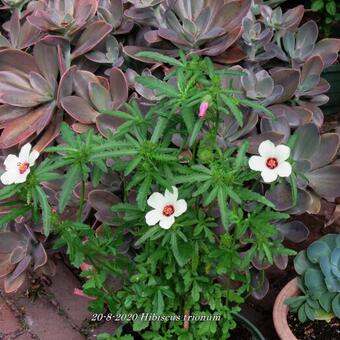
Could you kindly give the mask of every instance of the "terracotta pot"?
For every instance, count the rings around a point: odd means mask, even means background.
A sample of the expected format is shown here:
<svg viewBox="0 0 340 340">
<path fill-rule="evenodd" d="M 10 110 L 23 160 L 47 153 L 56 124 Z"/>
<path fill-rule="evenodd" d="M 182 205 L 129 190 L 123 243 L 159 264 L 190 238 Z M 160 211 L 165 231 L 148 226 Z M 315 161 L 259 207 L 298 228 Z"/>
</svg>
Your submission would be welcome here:
<svg viewBox="0 0 340 340">
<path fill-rule="evenodd" d="M 276 298 L 273 310 L 273 320 L 275 329 L 278 335 L 281 340 L 297 340 L 297 339 L 290 329 L 287 319 L 289 309 L 288 305 L 284 304 L 284 301 L 288 298 L 299 295 L 299 291 L 297 278 L 296 278 L 287 283 Z"/>
</svg>

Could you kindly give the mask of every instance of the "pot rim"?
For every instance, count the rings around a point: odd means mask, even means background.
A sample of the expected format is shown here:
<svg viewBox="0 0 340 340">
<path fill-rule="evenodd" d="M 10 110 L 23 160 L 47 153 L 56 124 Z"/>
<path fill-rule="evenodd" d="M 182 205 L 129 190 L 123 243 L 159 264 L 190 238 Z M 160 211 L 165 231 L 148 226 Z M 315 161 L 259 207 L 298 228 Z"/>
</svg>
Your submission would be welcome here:
<svg viewBox="0 0 340 340">
<path fill-rule="evenodd" d="M 294 278 L 289 282 L 285 285 L 276 298 L 275 303 L 273 309 L 273 321 L 275 329 L 277 333 L 281 340 L 297 340 L 297 339 L 291 330 L 288 323 L 287 318 L 288 313 L 289 309 L 288 305 L 284 304 L 284 301 L 288 298 L 299 295 L 298 278 Z"/>
<path fill-rule="evenodd" d="M 256 326 L 256 325 L 247 318 L 239 313 L 234 315 L 237 323 L 242 326 L 246 328 L 252 335 L 257 340 L 266 340 L 264 336 L 263 336 L 261 332 Z"/>
</svg>

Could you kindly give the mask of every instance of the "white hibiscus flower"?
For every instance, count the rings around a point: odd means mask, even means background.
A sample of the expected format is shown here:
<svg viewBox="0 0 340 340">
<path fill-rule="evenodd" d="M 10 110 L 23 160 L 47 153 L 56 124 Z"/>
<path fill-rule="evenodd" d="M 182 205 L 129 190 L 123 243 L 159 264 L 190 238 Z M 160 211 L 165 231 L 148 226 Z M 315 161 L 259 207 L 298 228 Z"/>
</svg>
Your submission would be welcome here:
<svg viewBox="0 0 340 340">
<path fill-rule="evenodd" d="M 0 178 L 1 182 L 5 185 L 16 184 L 25 182 L 30 171 L 30 167 L 34 165 L 36 160 L 39 156 L 39 152 L 35 150 L 31 151 L 32 145 L 28 143 L 22 147 L 18 156 L 12 154 L 8 155 L 4 162 L 5 169 L 6 171 L 2 174 Z"/>
<path fill-rule="evenodd" d="M 150 227 L 159 223 L 160 227 L 164 229 L 168 229 L 172 226 L 175 221 L 175 217 L 182 215 L 187 209 L 187 202 L 183 199 L 178 200 L 178 189 L 173 186 L 172 188 L 173 192 L 172 193 L 166 190 L 164 196 L 160 193 L 156 192 L 152 194 L 149 198 L 147 202 L 149 206 L 154 209 L 150 211 L 145 215 L 146 222 Z"/>
<path fill-rule="evenodd" d="M 252 156 L 249 160 L 249 167 L 253 170 L 257 171 L 261 171 L 261 175 L 264 182 L 270 183 L 276 180 L 278 176 L 283 177 L 289 177 L 292 171 L 292 168 L 290 163 L 286 161 L 290 155 L 290 148 L 285 145 L 281 145 L 275 146 L 270 140 L 266 140 L 260 144 L 258 151 L 259 151 L 260 156 Z"/>
</svg>

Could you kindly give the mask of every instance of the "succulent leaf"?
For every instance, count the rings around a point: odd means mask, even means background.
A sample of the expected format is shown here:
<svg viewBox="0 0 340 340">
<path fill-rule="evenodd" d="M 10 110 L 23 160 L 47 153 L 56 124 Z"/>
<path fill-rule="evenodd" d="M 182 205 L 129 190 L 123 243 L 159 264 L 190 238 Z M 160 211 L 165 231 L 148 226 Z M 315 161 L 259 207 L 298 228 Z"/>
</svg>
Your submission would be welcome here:
<svg viewBox="0 0 340 340">
<path fill-rule="evenodd" d="M 313 242 L 307 249 L 307 254 L 308 258 L 312 263 L 316 263 L 320 261 L 322 257 L 323 258 L 328 257 L 331 251 L 327 244 L 323 242 L 321 242 L 315 241 L 317 242 Z"/>
<path fill-rule="evenodd" d="M 306 305 L 303 313 L 298 315 L 301 322 L 306 318 L 313 320 L 311 312 L 313 311 L 315 318 L 319 320 L 328 320 L 333 319 L 334 315 L 338 316 L 339 310 L 340 284 L 339 262 L 340 254 L 340 248 L 337 239 L 340 235 L 332 234 L 327 234 L 311 244 L 307 249 L 298 253 L 294 260 L 294 266 L 297 273 L 301 276 L 300 287 L 303 294 L 301 296 L 307 298 L 307 303 L 311 309 L 308 313 Z M 286 302 L 291 306 L 292 310 L 296 310 L 297 303 L 303 299 L 297 301 L 293 298 Z M 314 302 L 318 302 L 319 306 Z"/>
<path fill-rule="evenodd" d="M 304 273 L 304 283 L 310 293 L 313 297 L 318 297 L 322 295 L 323 293 L 327 291 L 327 288 L 325 284 L 323 275 L 322 274 L 319 270 L 311 268 L 308 268 Z"/>
<path fill-rule="evenodd" d="M 335 298 L 333 299 L 332 304 L 332 308 L 335 315 L 339 318 L 340 318 L 340 294 L 337 294 Z"/>
<path fill-rule="evenodd" d="M 149 24 L 158 29 L 157 34 L 158 36 L 180 48 L 190 51 L 195 51 L 201 54 L 216 56 L 221 54 L 234 44 L 242 32 L 241 22 L 243 18 L 249 10 L 251 4 L 251 0 L 239 0 L 231 2 L 226 2 L 222 0 L 178 0 L 172 4 L 171 1 L 157 1 L 147 2 L 143 5 L 139 2 L 126 11 L 125 14 L 136 21 Z"/>
</svg>

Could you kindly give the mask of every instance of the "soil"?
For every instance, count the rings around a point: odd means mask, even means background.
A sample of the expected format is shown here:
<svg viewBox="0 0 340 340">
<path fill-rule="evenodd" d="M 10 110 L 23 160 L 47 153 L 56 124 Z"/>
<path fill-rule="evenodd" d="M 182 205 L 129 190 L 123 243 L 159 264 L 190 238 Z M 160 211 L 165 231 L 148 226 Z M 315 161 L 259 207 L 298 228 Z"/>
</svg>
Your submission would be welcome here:
<svg viewBox="0 0 340 340">
<path fill-rule="evenodd" d="M 291 330 L 297 338 L 299 340 L 320 340 L 324 339 L 331 340 L 340 340 L 340 320 L 336 318 L 332 319 L 329 323 L 320 320 L 310 321 L 303 323 L 300 322 L 295 314 L 288 313 L 288 323 Z"/>
<path fill-rule="evenodd" d="M 246 340 L 252 340 L 254 339 L 252 335 L 249 330 L 244 327 L 240 326 L 242 325 L 238 325 L 236 326 L 238 327 L 231 331 L 229 340 L 241 340 L 239 339 Z"/>
</svg>

